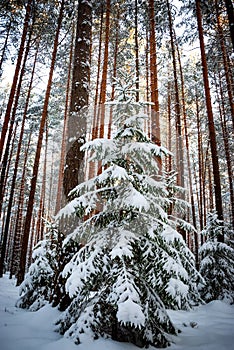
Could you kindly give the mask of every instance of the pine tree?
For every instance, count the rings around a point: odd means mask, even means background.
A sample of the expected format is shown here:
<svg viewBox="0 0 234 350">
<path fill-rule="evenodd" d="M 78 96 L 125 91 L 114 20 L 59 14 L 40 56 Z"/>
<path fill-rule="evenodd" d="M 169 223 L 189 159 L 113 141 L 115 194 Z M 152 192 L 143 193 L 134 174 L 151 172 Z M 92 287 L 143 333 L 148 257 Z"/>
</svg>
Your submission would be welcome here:
<svg viewBox="0 0 234 350">
<path fill-rule="evenodd" d="M 194 266 L 194 257 L 185 244 L 181 235 L 176 231 L 177 221 L 168 218 L 167 211 L 170 201 L 165 184 L 157 179 L 157 158 L 167 153 L 166 149 L 151 142 L 142 129 L 147 116 L 141 113 L 144 104 L 134 101 L 135 91 L 135 82 L 125 76 L 125 84 L 117 81 L 116 92 L 120 95 L 115 103 L 115 123 L 116 131 L 113 139 L 96 139 L 85 144 L 82 150 L 93 151 L 92 160 L 101 161 L 105 170 L 95 177 L 77 186 L 70 194 L 72 201 L 60 211 L 58 218 L 74 215 L 86 219 L 65 239 L 64 246 L 73 242 L 87 242 L 72 258 L 63 271 L 63 275 L 66 279 L 66 290 L 72 302 L 58 320 L 58 331 L 74 339 L 75 343 L 81 343 L 84 333 L 95 338 L 99 336 L 107 336 L 119 341 L 131 342 L 139 346 L 153 345 L 163 347 L 169 344 L 167 333 L 176 334 L 176 330 L 166 312 L 165 305 L 174 308 L 187 308 L 200 299 L 194 281 L 199 277 Z"/>
<path fill-rule="evenodd" d="M 220 242 L 216 239 L 220 234 L 223 231 L 227 232 L 227 228 L 221 220 L 219 220 L 216 212 L 213 212 L 208 215 L 206 228 L 201 233 L 206 236 L 207 240 L 201 247 L 199 251 L 201 259 L 200 270 L 201 275 L 203 276 L 206 283 L 200 289 L 201 295 L 206 302 L 218 299 L 227 301 L 233 304 L 234 300 L 234 251 L 233 247 L 225 243 Z"/>
</svg>

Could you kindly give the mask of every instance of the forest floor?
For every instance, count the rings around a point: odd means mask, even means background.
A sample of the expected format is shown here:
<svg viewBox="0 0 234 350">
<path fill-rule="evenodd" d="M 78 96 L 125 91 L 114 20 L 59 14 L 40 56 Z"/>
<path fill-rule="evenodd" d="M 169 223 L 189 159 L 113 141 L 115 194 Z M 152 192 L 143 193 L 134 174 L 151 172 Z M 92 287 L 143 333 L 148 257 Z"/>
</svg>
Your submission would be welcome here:
<svg viewBox="0 0 234 350">
<path fill-rule="evenodd" d="M 79 345 L 75 345 L 71 340 L 63 337 L 54 331 L 54 322 L 59 314 L 58 310 L 48 305 L 36 312 L 20 309 L 15 307 L 15 303 L 18 298 L 18 289 L 15 285 L 15 279 L 10 280 L 6 274 L 0 281 L 0 349 L 3 350 L 100 350 L 140 350 L 132 344 L 120 343 L 110 340 L 101 339 L 92 341 L 88 339 Z M 221 301 L 213 301 L 208 304 L 197 307 L 190 311 L 176 311 L 168 310 L 170 317 L 174 323 L 181 331 L 178 336 L 172 337 L 173 343 L 168 349 L 173 350 L 229 350 L 234 349 L 234 305 L 229 305 Z M 156 349 L 150 346 L 150 350 Z"/>
</svg>

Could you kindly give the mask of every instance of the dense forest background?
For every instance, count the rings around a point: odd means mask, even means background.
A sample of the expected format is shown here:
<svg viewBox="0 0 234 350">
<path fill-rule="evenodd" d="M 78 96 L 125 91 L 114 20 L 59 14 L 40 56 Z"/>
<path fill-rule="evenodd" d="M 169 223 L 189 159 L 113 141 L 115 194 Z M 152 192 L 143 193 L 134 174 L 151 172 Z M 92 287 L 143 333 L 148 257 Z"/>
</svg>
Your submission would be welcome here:
<svg viewBox="0 0 234 350">
<path fill-rule="evenodd" d="M 51 222 L 59 211 L 69 200 L 69 193 L 74 187 L 100 173 L 106 168 L 102 165 L 89 162 L 92 151 L 85 152 L 79 149 L 85 142 L 98 138 L 112 138 L 116 130 L 113 124 L 113 111 L 111 101 L 115 100 L 119 90 L 129 83 L 136 102 L 145 101 L 144 111 L 150 119 L 144 122 L 144 131 L 155 145 L 163 146 L 171 152 L 163 160 L 158 159 L 160 175 L 166 180 L 169 191 L 174 192 L 177 185 L 185 188 L 178 195 L 180 199 L 191 203 L 182 217 L 196 228 L 191 234 L 182 230 L 181 234 L 196 257 L 197 268 L 199 264 L 198 250 L 205 241 L 207 230 L 216 232 L 218 242 L 231 241 L 234 224 L 233 159 L 234 95 L 234 25 L 233 4 L 231 0 L 184 1 L 154 0 L 117 1 L 31 0 L 26 1 L 2 0 L 0 6 L 0 61 L 1 165 L 0 204 L 1 226 L 1 252 L 0 275 L 6 270 L 17 276 L 19 285 L 32 260 L 32 247 L 44 237 L 49 228 L 46 222 Z M 167 209 L 169 214 L 173 216 L 173 206 Z"/>
</svg>

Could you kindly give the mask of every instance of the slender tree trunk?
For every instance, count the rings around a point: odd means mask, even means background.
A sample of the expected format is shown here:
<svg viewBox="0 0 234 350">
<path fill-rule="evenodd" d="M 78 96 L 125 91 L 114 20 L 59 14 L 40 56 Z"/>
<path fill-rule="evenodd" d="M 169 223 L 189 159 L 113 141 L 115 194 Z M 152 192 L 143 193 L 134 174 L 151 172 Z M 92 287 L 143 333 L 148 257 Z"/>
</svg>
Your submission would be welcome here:
<svg viewBox="0 0 234 350">
<path fill-rule="evenodd" d="M 116 26 L 115 45 L 114 52 L 113 71 L 113 78 L 116 78 L 117 74 L 117 62 L 119 43 L 119 23 L 120 15 L 119 6 L 117 10 Z M 108 139 L 112 138 L 111 137 L 112 122 L 113 112 L 112 105 L 110 108 L 110 114 L 108 128 Z M 114 101 L 115 95 L 115 88 L 114 84 L 112 84 L 111 99 L 111 101 Z"/>
<path fill-rule="evenodd" d="M 231 114 L 232 118 L 233 130 L 234 128 L 234 105 L 233 92 L 233 88 L 231 82 L 230 76 L 229 67 L 227 59 L 227 55 L 225 43 L 221 21 L 218 8 L 218 4 L 217 0 L 215 0 L 216 8 L 216 18 L 218 27 L 219 39 L 222 53 L 224 72 L 225 70 L 225 76 L 227 87 L 228 96 L 230 107 Z M 234 27 L 234 23 L 233 21 L 233 25 Z"/>
<path fill-rule="evenodd" d="M 2 129 L 0 143 L 0 160 L 2 159 L 2 155 L 3 149 L 5 143 L 5 139 L 8 128 L 8 126 L 10 119 L 11 112 L 14 100 L 15 93 L 21 65 L 24 49 L 29 23 L 31 11 L 31 8 L 32 0 L 28 0 L 25 17 L 23 30 L 21 38 L 21 42 L 19 50 L 18 55 L 15 71 L 10 93 L 3 124 Z"/>
<path fill-rule="evenodd" d="M 170 37 L 172 53 L 173 64 L 173 68 L 175 95 L 175 108 L 176 128 L 176 132 L 177 154 L 177 170 L 178 174 L 177 179 L 177 184 L 182 187 L 184 187 L 184 164 L 183 139 L 181 121 L 181 113 L 179 93 L 178 80 L 176 62 L 176 56 L 174 38 L 173 29 L 173 25 L 170 6 L 169 1 L 167 0 L 167 6 L 169 22 Z"/>
<path fill-rule="evenodd" d="M 101 110 L 100 127 L 99 133 L 99 137 L 102 138 L 104 137 L 105 121 L 105 105 L 106 99 L 107 79 L 108 62 L 109 52 L 109 47 L 110 27 L 110 0 L 106 0 L 106 11 L 105 32 L 105 44 L 104 55 L 102 73 L 102 77 L 100 91 L 100 102 L 99 102 Z"/>
<path fill-rule="evenodd" d="M 179 49 L 177 45 L 178 59 L 179 67 L 181 83 L 182 106 L 183 115 L 184 131 L 185 135 L 186 153 L 188 171 L 189 181 L 190 198 L 191 202 L 191 206 L 193 222 L 194 227 L 196 228 L 196 218 L 195 203 L 193 194 L 192 181 L 192 177 L 190 159 L 190 153 L 189 138 L 188 131 L 186 110 L 185 99 L 184 83 L 184 79 L 181 62 Z M 198 252 L 198 243 L 196 239 L 195 240 L 195 248 Z"/>
<path fill-rule="evenodd" d="M 172 151 L 172 136 L 171 132 L 172 128 L 171 118 L 172 120 L 171 111 L 171 85 L 170 81 L 168 81 L 167 92 L 167 107 L 168 123 L 167 134 L 168 132 L 167 143 L 167 147 L 170 152 Z M 167 172 L 170 174 L 172 171 L 172 157 L 169 153 L 168 158 L 168 163 Z M 172 211 L 173 210 L 170 210 L 170 215 Z"/>
<path fill-rule="evenodd" d="M 50 94 L 55 63 L 58 45 L 59 34 L 62 22 L 64 5 L 64 0 L 62 0 L 60 10 L 55 38 L 50 69 L 48 82 L 47 85 L 44 103 L 40 125 L 36 152 L 33 169 L 33 174 L 31 179 L 31 183 L 29 196 L 26 214 L 23 234 L 22 247 L 20 261 L 19 271 L 17 281 L 17 285 L 21 284 L 24 278 L 25 270 L 26 266 L 26 262 L 28 243 L 31 225 L 32 216 L 34 199 L 35 195 L 37 179 L 38 172 L 42 145 L 43 135 L 47 116 L 48 106 Z"/>
<path fill-rule="evenodd" d="M 149 17 L 150 27 L 149 31 L 150 49 L 150 75 L 151 101 L 155 104 L 152 106 L 151 125 L 151 135 L 152 141 L 156 144 L 160 146 L 161 144 L 160 128 L 159 109 L 158 85 L 157 59 L 156 47 L 155 28 L 155 17 L 154 4 L 154 0 L 149 0 Z"/>
<path fill-rule="evenodd" d="M 46 133 L 45 142 L 45 150 L 44 159 L 43 170 L 42 183 L 40 195 L 39 208 L 37 215 L 36 228 L 35 236 L 36 238 L 36 242 L 37 242 L 43 239 L 43 226 L 44 228 L 43 222 L 44 212 L 45 194 L 46 184 L 47 162 L 48 142 L 48 127 L 46 122 L 46 126 L 45 135 Z"/>
<path fill-rule="evenodd" d="M 102 5 L 101 10 L 100 26 L 99 33 L 99 39 L 98 58 L 97 74 L 96 85 L 95 93 L 94 106 L 94 114 L 92 132 L 92 139 L 96 139 L 98 137 L 98 133 L 99 115 L 97 115 L 97 113 L 99 110 L 99 108 L 97 112 L 99 86 L 100 78 L 101 59 L 102 49 L 102 40 L 103 26 L 103 22 L 104 12 L 103 7 Z"/>
<path fill-rule="evenodd" d="M 73 28 L 71 43 L 68 72 L 67 81 L 66 92 L 65 107 L 64 114 L 63 131 L 61 145 L 61 153 L 60 158 L 59 173 L 57 189 L 56 203 L 55 210 L 55 214 L 57 214 L 59 210 L 60 210 L 64 203 L 63 192 L 63 185 L 64 171 L 66 152 L 67 129 L 68 110 L 69 102 L 70 88 L 71 72 L 72 68 L 73 48 L 74 30 Z"/>
<path fill-rule="evenodd" d="M 229 184 L 230 201 L 231 213 L 231 221 L 233 229 L 234 229 L 234 195 L 233 174 L 233 168 L 231 154 L 229 143 L 229 138 L 227 124 L 225 112 L 226 109 L 225 109 L 223 92 L 221 79 L 220 72 L 219 73 L 219 85 L 221 101 L 219 101 L 219 108 L 223 137 L 225 153 L 227 168 Z M 217 93 L 218 95 L 218 90 Z"/>
<path fill-rule="evenodd" d="M 187 121 L 186 108 L 185 101 L 184 80 L 180 55 L 179 49 L 177 44 L 178 59 L 180 75 L 181 83 L 182 106 L 183 116 L 184 129 L 185 137 L 186 150 L 187 166 L 188 170 L 189 184 L 190 198 L 192 215 L 193 225 L 196 230 L 197 230 L 195 204 L 193 192 L 192 176 L 190 158 L 190 152 L 189 139 Z M 198 235 L 197 231 L 195 233 L 194 231 L 194 249 L 197 269 L 199 268 L 198 253 L 199 246 L 198 239 Z"/>
<path fill-rule="evenodd" d="M 202 152 L 203 154 L 202 146 L 200 122 L 200 115 L 198 98 L 197 91 L 196 93 L 196 107 L 197 127 L 197 135 L 198 153 L 198 157 L 199 177 L 199 215 L 200 227 L 200 231 L 202 231 L 204 227 L 203 216 L 203 198 L 202 193 L 203 193 L 202 189 L 203 179 L 203 159 Z"/>
<path fill-rule="evenodd" d="M 135 64 L 136 82 L 136 100 L 138 103 L 139 99 L 139 76 L 140 78 L 139 69 L 139 52 L 138 35 L 138 0 L 135 0 L 135 36 L 134 35 L 135 43 Z"/>
<path fill-rule="evenodd" d="M 234 52 L 234 10 L 232 0 L 225 0 L 225 3 L 228 16 L 229 25 L 231 38 L 232 42 L 233 50 Z"/>
<path fill-rule="evenodd" d="M 198 28 L 200 45 L 201 56 L 203 71 L 203 76 L 205 92 L 207 112 L 208 118 L 208 123 L 210 138 L 210 142 L 212 159 L 213 173 L 214 179 L 215 197 L 216 209 L 219 220 L 223 220 L 223 216 L 222 199 L 221 190 L 220 175 L 217 150 L 216 134 L 214 124 L 213 112 L 212 107 L 210 91 L 208 75 L 208 71 L 205 50 L 204 37 L 203 32 L 202 21 L 201 4 L 201 0 L 196 0 L 196 8 Z M 224 242 L 224 235 L 220 234 L 218 237 L 219 242 Z"/>
<path fill-rule="evenodd" d="M 149 37 L 148 28 L 146 28 L 146 43 L 145 54 L 145 58 L 146 82 L 146 101 L 149 102 L 150 98 L 149 99 L 150 93 L 149 75 L 150 68 L 149 70 Z M 148 132 L 148 136 L 151 140 L 151 117 L 149 111 L 149 106 L 147 105 L 148 125 L 147 123 Z"/>
</svg>

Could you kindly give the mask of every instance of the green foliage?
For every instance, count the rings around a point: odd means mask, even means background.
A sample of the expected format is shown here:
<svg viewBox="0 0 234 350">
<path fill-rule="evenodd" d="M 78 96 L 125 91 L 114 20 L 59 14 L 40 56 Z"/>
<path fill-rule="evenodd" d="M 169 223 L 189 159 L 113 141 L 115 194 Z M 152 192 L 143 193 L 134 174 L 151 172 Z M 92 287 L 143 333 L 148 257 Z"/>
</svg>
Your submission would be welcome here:
<svg viewBox="0 0 234 350">
<path fill-rule="evenodd" d="M 30 309 L 32 311 L 38 310 L 47 303 L 49 302 L 51 295 L 52 290 L 51 286 L 55 274 L 57 258 L 57 250 L 58 232 L 56 228 L 52 227 L 49 233 L 43 240 L 38 242 L 33 251 L 33 256 L 32 254 L 33 261 L 26 276 L 24 280 L 20 286 L 20 297 L 16 304 L 18 307 Z"/>
<path fill-rule="evenodd" d="M 231 303 L 234 303 L 234 267 L 234 248 L 225 243 L 217 242 L 217 236 L 225 230 L 226 230 L 225 226 L 222 221 L 217 219 L 217 215 L 215 212 L 209 214 L 206 227 L 203 232 L 207 240 L 202 246 L 199 251 L 201 260 L 200 268 L 200 272 L 205 281 L 205 284 L 201 286 L 200 291 L 204 300 L 208 302 L 216 299 L 225 300 Z"/>
</svg>

